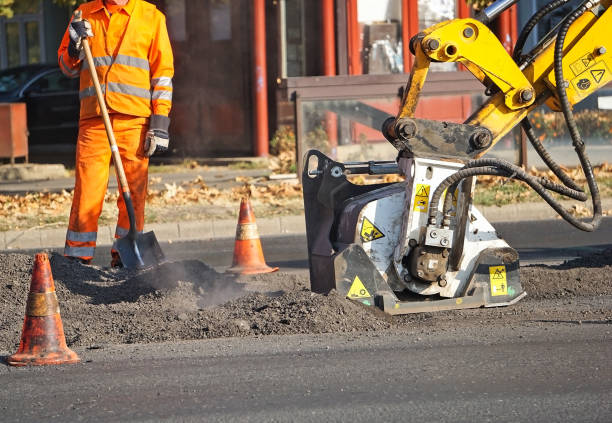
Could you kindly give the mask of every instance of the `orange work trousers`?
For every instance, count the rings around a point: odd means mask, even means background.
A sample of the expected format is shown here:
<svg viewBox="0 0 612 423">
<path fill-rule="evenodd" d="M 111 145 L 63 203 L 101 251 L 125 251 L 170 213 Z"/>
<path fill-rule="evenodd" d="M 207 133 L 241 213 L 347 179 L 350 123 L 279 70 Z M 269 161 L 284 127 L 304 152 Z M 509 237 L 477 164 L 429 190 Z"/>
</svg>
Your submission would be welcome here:
<svg viewBox="0 0 612 423">
<path fill-rule="evenodd" d="M 98 229 L 98 220 L 101 213 L 108 182 L 111 159 L 111 152 L 102 117 L 80 120 L 76 154 L 75 186 L 64 252 L 65 256 L 78 257 L 87 260 L 93 258 L 96 244 Z M 148 127 L 149 119 L 120 114 L 111 114 L 110 118 L 134 205 L 137 230 L 142 232 L 144 224 L 144 211 L 148 180 L 148 159 L 144 154 L 144 141 Z M 120 193 L 117 203 L 119 211 L 115 234 L 115 238 L 125 236 L 129 229 L 129 221 L 122 195 Z"/>
</svg>

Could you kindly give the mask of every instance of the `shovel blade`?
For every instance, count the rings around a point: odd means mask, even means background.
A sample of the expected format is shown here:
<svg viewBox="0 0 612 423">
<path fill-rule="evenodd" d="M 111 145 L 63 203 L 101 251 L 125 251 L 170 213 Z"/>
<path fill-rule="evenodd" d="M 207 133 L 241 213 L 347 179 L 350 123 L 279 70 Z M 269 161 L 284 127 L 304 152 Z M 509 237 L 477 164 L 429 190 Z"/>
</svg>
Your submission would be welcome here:
<svg viewBox="0 0 612 423">
<path fill-rule="evenodd" d="M 165 257 L 157 240 L 153 231 L 145 233 L 139 233 L 133 240 L 129 235 L 118 239 L 114 242 L 114 247 L 118 252 L 124 267 L 130 269 L 135 268 L 139 269 L 157 266 L 165 261 Z"/>
</svg>

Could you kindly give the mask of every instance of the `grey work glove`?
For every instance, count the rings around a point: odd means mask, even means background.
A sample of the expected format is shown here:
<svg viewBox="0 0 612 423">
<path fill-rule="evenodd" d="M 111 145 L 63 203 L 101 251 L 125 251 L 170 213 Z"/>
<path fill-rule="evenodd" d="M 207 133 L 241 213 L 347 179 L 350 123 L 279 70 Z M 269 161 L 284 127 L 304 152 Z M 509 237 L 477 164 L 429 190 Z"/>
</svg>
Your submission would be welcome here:
<svg viewBox="0 0 612 423">
<path fill-rule="evenodd" d="M 82 51 L 82 38 L 93 37 L 93 34 L 91 25 L 87 20 L 73 21 L 69 24 L 69 31 L 70 41 L 68 47 L 68 54 L 72 57 L 76 59 L 84 59 L 84 54 Z"/>
<path fill-rule="evenodd" d="M 169 135 L 167 131 L 160 129 L 149 129 L 146 135 L 144 146 L 144 153 L 146 157 L 150 157 L 156 154 L 163 153 L 168 150 L 169 142 Z"/>
</svg>

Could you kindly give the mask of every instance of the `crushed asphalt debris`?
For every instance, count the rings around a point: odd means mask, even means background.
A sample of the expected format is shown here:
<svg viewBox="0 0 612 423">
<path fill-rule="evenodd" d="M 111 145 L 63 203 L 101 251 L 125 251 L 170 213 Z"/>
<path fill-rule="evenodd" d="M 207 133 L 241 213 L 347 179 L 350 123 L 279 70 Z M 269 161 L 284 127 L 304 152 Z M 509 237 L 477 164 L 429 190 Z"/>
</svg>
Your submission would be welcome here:
<svg viewBox="0 0 612 423">
<path fill-rule="evenodd" d="M 307 274 L 277 273 L 238 278 L 217 272 L 202 262 L 194 260 L 166 263 L 152 270 L 139 273 L 122 269 L 112 269 L 82 264 L 54 253 L 49 255 L 68 346 L 100 348 L 107 344 L 126 343 L 144 343 L 224 337 L 349 332 L 374 332 L 389 329 L 408 329 L 430 334 L 440 328 L 503 324 L 508 325 L 536 324 L 547 321 L 582 323 L 593 322 L 612 324 L 612 285 L 609 278 L 612 273 L 612 249 L 554 266 L 531 266 L 521 268 L 521 281 L 528 294 L 526 299 L 511 307 L 441 312 L 391 317 L 372 307 L 367 307 L 337 295 L 334 291 L 325 295 L 310 292 Z M 14 351 L 18 345 L 32 270 L 33 257 L 21 254 L 0 254 L 0 351 Z"/>
</svg>

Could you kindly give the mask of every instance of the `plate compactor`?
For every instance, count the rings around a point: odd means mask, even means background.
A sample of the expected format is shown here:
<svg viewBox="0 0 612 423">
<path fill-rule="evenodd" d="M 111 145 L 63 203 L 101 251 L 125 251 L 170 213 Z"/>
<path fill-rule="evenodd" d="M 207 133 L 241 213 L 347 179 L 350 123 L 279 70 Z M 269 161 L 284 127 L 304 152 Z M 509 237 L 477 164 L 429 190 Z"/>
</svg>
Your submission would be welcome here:
<svg viewBox="0 0 612 423">
<path fill-rule="evenodd" d="M 612 12 L 609 7 L 612 1 L 585 1 L 568 15 L 528 53 L 522 51 L 527 37 L 540 20 L 568 1 L 553 0 L 531 18 L 521 33 L 511 56 L 486 25 L 517 0 L 501 0 L 492 4 L 474 19 L 456 19 L 440 23 L 414 36 L 410 44 L 415 60 L 397 116 L 388 118 L 381 129 L 384 136 L 398 151 L 397 161 L 339 162 L 314 149 L 305 155 L 302 178 L 306 219 L 311 288 L 315 292 L 326 293 L 334 289 L 351 299 L 393 314 L 512 305 L 526 295 L 520 282 L 518 253 L 506 243 L 471 202 L 477 175 L 492 175 L 524 181 L 568 222 L 581 230 L 594 231 L 601 221 L 601 202 L 596 181 L 572 112 L 572 106 L 612 80 Z M 462 124 L 415 118 L 414 111 L 431 62 L 456 62 L 461 64 L 486 86 L 489 99 Z M 593 217 L 590 221 L 579 220 L 566 211 L 551 193 L 557 193 L 584 202 L 589 196 L 553 160 L 535 134 L 527 117 L 529 112 L 544 105 L 563 114 L 587 181 L 593 208 Z M 558 181 L 531 176 L 520 167 L 502 160 L 481 157 L 518 123 L 543 160 L 557 177 Z M 351 183 L 347 175 L 370 175 L 400 174 L 404 177 L 403 182 L 362 185 Z"/>
</svg>

